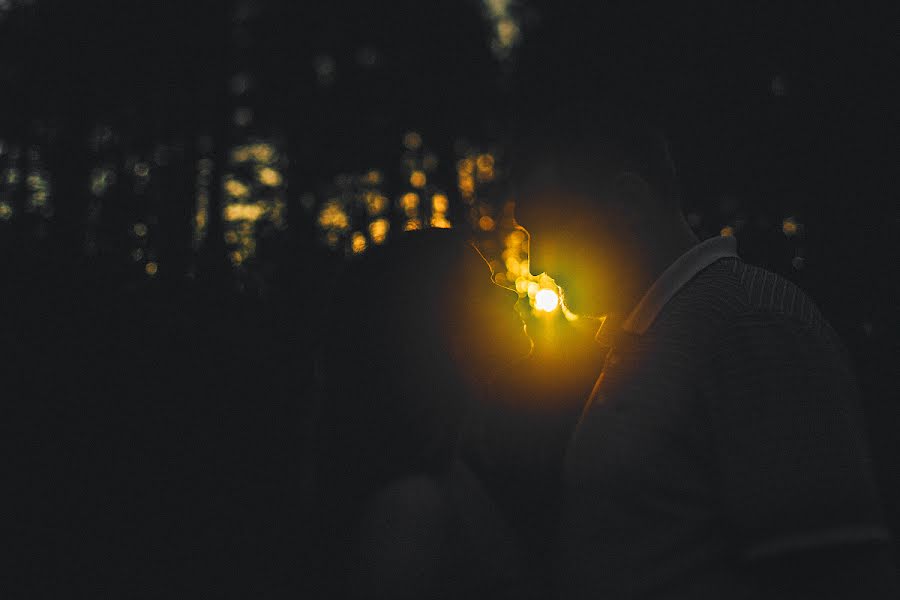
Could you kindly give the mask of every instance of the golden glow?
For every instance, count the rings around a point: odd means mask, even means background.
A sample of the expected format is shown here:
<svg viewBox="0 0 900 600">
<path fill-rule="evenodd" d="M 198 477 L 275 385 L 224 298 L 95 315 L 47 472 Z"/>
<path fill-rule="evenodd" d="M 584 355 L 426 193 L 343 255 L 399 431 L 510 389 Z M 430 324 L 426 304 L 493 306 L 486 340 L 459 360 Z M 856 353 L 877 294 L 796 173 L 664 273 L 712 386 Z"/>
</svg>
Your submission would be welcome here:
<svg viewBox="0 0 900 600">
<path fill-rule="evenodd" d="M 365 251 L 367 247 L 366 237 L 360 232 L 354 232 L 351 239 L 351 249 L 354 254 L 359 254 Z"/>
<path fill-rule="evenodd" d="M 495 227 L 495 222 L 493 218 L 487 215 L 480 217 L 478 223 L 481 230 L 488 231 L 492 231 Z"/>
<path fill-rule="evenodd" d="M 735 231 L 733 227 L 729 226 L 726 226 L 721 229 L 720 234 L 723 237 L 730 237 L 734 236 Z"/>
<path fill-rule="evenodd" d="M 150 276 L 156 275 L 158 271 L 158 264 L 154 261 L 150 261 L 145 264 L 145 273 Z"/>
<path fill-rule="evenodd" d="M 789 237 L 793 236 L 797 234 L 799 229 L 798 225 L 792 216 L 784 219 L 782 225 L 782 230 L 785 235 Z"/>
<path fill-rule="evenodd" d="M 240 163 L 249 162 L 251 154 L 248 146 L 240 146 L 233 149 L 231 155 L 231 160 L 235 163 Z"/>
<path fill-rule="evenodd" d="M 476 160 L 478 180 L 484 182 L 493 180 L 494 176 L 494 159 L 492 155 L 488 154 L 482 154 Z"/>
<path fill-rule="evenodd" d="M 244 220 L 251 221 L 255 221 L 261 218 L 265 212 L 265 208 L 259 204 L 229 204 L 224 209 L 224 217 L 226 221 L 240 221 Z"/>
<path fill-rule="evenodd" d="M 369 185 L 379 185 L 382 181 L 382 175 L 380 171 L 376 169 L 370 169 L 363 177 L 363 182 Z"/>
<path fill-rule="evenodd" d="M 559 305 L 559 298 L 557 293 L 550 289 L 540 289 L 535 296 L 535 308 L 544 312 L 553 312 Z"/>
<path fill-rule="evenodd" d="M 425 186 L 427 180 L 426 175 L 423 171 L 417 170 L 412 172 L 409 180 L 411 185 L 416 188 L 421 188 Z"/>
<path fill-rule="evenodd" d="M 419 195 L 413 192 L 408 192 L 401 197 L 401 206 L 404 210 L 407 216 L 411 217 L 415 215 L 419 202 Z"/>
<path fill-rule="evenodd" d="M 238 242 L 238 234 L 234 231 L 227 231 L 224 235 L 225 241 L 229 244 L 234 244 Z"/>
<path fill-rule="evenodd" d="M 374 244 L 382 244 L 386 239 L 391 224 L 384 218 L 379 218 L 369 224 L 368 228 L 370 236 Z"/>
<path fill-rule="evenodd" d="M 407 220 L 404 224 L 404 231 L 418 230 L 422 228 L 421 220 L 415 218 Z"/>
<path fill-rule="evenodd" d="M 279 186 L 282 182 L 282 175 L 276 170 L 270 167 L 266 167 L 259 170 L 258 175 L 258 180 L 264 185 L 272 187 Z"/>
<path fill-rule="evenodd" d="M 457 171 L 460 176 L 465 175 L 471 175 L 474 173 L 475 163 L 471 158 L 466 158 L 458 161 L 457 164 Z"/>
<path fill-rule="evenodd" d="M 253 159 L 260 163 L 271 163 L 276 157 L 276 153 L 274 148 L 271 144 L 265 143 L 257 143 L 250 145 L 249 152 Z"/>
<path fill-rule="evenodd" d="M 407 149 L 412 150 L 416 150 L 420 148 L 422 144 L 422 139 L 420 134 L 416 132 L 412 131 L 405 134 L 403 140 L 403 144 Z"/>
<path fill-rule="evenodd" d="M 323 206 L 320 211 L 318 218 L 319 225 L 323 228 L 329 229 L 346 230 L 349 226 L 349 217 L 337 200 L 329 200 Z"/>
<path fill-rule="evenodd" d="M 364 194 L 364 199 L 366 203 L 367 212 L 370 216 L 374 216 L 380 214 L 386 209 L 388 202 L 387 198 L 375 192 L 371 191 Z"/>
<path fill-rule="evenodd" d="M 473 177 L 469 175 L 460 175 L 458 184 L 460 189 L 464 194 L 470 195 L 474 193 L 475 187 L 475 182 Z"/>
<path fill-rule="evenodd" d="M 437 228 L 452 228 L 452 224 L 446 217 L 444 214 L 435 213 L 431 218 L 430 223 L 432 227 Z"/>
<path fill-rule="evenodd" d="M 443 213 L 447 211 L 449 207 L 449 203 L 447 195 L 438 193 L 440 194 L 435 194 L 432 198 L 432 206 L 434 211 L 438 212 Z"/>
<path fill-rule="evenodd" d="M 250 193 L 249 187 L 245 184 L 235 179 L 227 179 L 224 186 L 226 193 L 231 197 L 237 199 L 245 199 L 249 197 Z"/>
<path fill-rule="evenodd" d="M 520 230 L 515 230 L 506 236 L 505 242 L 508 247 L 517 247 L 521 245 L 525 240 L 525 234 Z"/>
<path fill-rule="evenodd" d="M 195 223 L 197 228 L 202 230 L 206 227 L 208 219 L 206 210 L 202 209 L 197 212 L 195 216 Z"/>
<path fill-rule="evenodd" d="M 245 163 L 252 160 L 258 163 L 265 164 L 272 164 L 277 158 L 277 154 L 273 145 L 265 142 L 258 142 L 253 144 L 238 146 L 232 149 L 231 154 L 231 161 L 234 163 Z"/>
</svg>

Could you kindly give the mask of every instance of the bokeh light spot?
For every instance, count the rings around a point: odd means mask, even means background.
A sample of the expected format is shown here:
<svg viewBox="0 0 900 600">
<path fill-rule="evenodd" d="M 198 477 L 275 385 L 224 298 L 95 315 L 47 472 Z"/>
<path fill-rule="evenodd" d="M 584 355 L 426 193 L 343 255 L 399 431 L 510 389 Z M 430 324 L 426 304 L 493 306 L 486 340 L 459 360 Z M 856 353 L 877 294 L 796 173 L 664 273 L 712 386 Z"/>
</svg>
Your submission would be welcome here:
<svg viewBox="0 0 900 600">
<path fill-rule="evenodd" d="M 411 175 L 409 180 L 411 185 L 416 188 L 421 188 L 425 186 L 427 180 L 426 176 L 424 172 L 420 170 L 415 170 Z"/>
</svg>

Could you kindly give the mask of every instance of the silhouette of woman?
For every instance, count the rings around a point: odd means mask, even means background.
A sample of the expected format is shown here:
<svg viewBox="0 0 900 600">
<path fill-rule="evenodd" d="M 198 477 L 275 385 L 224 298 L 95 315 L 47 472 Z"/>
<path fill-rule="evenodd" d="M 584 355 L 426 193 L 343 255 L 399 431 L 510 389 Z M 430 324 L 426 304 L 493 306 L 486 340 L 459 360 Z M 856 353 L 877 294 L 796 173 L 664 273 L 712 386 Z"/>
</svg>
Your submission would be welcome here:
<svg viewBox="0 0 900 600">
<path fill-rule="evenodd" d="M 322 573 L 329 597 L 422 598 L 523 595 L 517 570 L 521 563 L 508 526 L 476 477 L 455 457 L 460 425 L 482 385 L 504 366 L 529 353 L 530 345 L 514 307 L 516 295 L 491 283 L 489 268 L 480 254 L 453 231 L 437 229 L 406 234 L 385 247 L 375 249 L 349 267 L 337 283 L 316 369 L 321 393 L 318 471 Z"/>
</svg>

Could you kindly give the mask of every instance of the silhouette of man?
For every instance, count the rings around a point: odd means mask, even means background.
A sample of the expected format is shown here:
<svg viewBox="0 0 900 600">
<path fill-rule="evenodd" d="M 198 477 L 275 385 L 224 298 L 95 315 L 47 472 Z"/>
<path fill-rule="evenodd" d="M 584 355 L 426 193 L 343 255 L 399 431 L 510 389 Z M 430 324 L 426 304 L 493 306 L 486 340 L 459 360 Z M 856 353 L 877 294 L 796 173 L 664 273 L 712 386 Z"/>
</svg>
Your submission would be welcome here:
<svg viewBox="0 0 900 600">
<path fill-rule="evenodd" d="M 517 219 L 531 234 L 532 273 L 548 272 L 562 285 L 568 306 L 577 314 L 608 315 L 597 340 L 611 349 L 573 435 L 564 460 L 557 589 L 560 598 L 897 598 L 898 594 L 889 536 L 871 473 L 856 385 L 839 339 L 811 300 L 796 286 L 780 276 L 741 261 L 731 236 L 699 241 L 682 215 L 673 164 L 662 135 L 632 107 L 600 107 L 602 98 L 570 72 L 555 79 L 550 66 L 529 88 L 535 92 L 518 110 L 512 176 Z"/>
</svg>

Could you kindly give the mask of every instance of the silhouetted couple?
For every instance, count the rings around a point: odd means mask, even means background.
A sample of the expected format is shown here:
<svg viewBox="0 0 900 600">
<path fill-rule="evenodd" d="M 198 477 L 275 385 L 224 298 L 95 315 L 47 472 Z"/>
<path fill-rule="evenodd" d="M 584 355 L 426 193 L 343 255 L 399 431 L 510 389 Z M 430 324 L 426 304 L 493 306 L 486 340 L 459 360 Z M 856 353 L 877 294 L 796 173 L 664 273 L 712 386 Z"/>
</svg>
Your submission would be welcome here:
<svg viewBox="0 0 900 600">
<path fill-rule="evenodd" d="M 567 305 L 575 314 L 606 317 L 591 344 L 606 357 L 594 360 L 592 392 L 562 400 L 553 393 L 581 374 L 561 360 L 552 371 L 522 357 L 530 349 L 514 310 L 515 295 L 491 283 L 489 268 L 474 249 L 452 231 L 410 232 L 353 265 L 338 285 L 319 370 L 323 389 L 321 464 L 323 558 L 333 594 L 363 598 L 502 597 L 617 598 L 892 598 L 897 591 L 890 542 L 872 477 L 854 380 L 838 338 L 810 299 L 787 279 L 741 261 L 731 236 L 699 241 L 682 216 L 672 164 L 664 140 L 638 120 L 604 119 L 586 109 L 549 114 L 520 126 L 512 177 L 517 219 L 531 234 L 532 272 L 548 272 L 562 285 Z M 575 345 L 557 351 L 583 355 L 589 346 Z M 533 386 L 502 385 L 532 377 Z M 557 411 L 533 409 L 546 400 Z"/>
<path fill-rule="evenodd" d="M 898 598 L 891 543 L 872 475 L 856 385 L 839 339 L 811 300 L 786 278 L 741 261 L 733 236 L 699 240 L 683 216 L 675 170 L 664 139 L 649 107 L 604 99 L 629 87 L 631 74 L 581 47 L 591 36 L 574 38 L 567 20 L 540 44 L 521 51 L 507 173 L 518 222 L 530 233 L 531 273 L 547 272 L 562 286 L 566 306 L 584 323 L 603 323 L 587 336 L 563 318 L 536 318 L 526 327 L 534 342 L 532 355 L 513 307 L 517 297 L 490 282 L 490 270 L 476 251 L 452 230 L 403 234 L 351 266 L 337 287 L 318 372 L 323 391 L 320 467 L 322 555 L 331 595 L 365 598 L 792 598 Z M 552 43 L 564 61 L 549 62 L 544 52 Z M 666 99 L 636 85 L 651 105 Z"/>
</svg>

